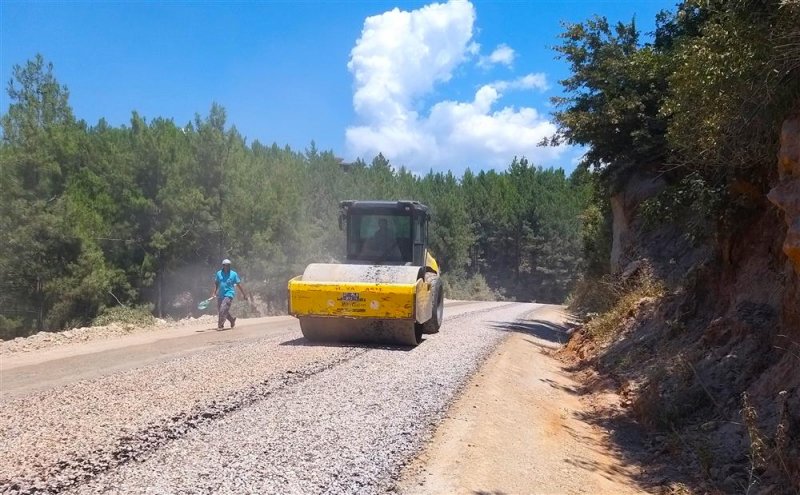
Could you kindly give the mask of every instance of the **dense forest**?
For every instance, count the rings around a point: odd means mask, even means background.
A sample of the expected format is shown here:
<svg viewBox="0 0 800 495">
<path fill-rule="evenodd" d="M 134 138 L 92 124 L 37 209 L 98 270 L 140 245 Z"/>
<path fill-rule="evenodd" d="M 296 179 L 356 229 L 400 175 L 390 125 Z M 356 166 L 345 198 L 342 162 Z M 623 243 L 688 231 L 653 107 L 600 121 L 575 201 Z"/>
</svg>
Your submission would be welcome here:
<svg viewBox="0 0 800 495">
<path fill-rule="evenodd" d="M 523 158 L 510 157 L 507 171 L 466 172 L 461 178 L 441 171 L 418 176 L 378 155 L 370 162 L 345 163 L 331 152 L 317 150 L 313 142 L 303 151 L 248 140 L 226 121 L 225 109 L 217 105 L 183 126 L 164 118 L 146 119 L 133 111 L 129 124 L 115 127 L 102 120 L 93 126 L 74 117 L 67 88 L 56 80 L 53 66 L 39 56 L 15 67 L 7 89 L 10 104 L 2 119 L 0 225 L 5 238 L 0 248 L 0 272 L 4 273 L 0 295 L 0 328 L 6 338 L 38 329 L 48 330 L 85 325 L 112 308 L 142 307 L 159 316 L 185 317 L 196 303 L 210 292 L 211 276 L 222 258 L 231 258 L 264 314 L 285 311 L 286 283 L 309 263 L 341 259 L 345 242 L 337 224 L 338 202 L 344 199 L 415 199 L 432 206 L 432 249 L 442 265 L 450 297 L 505 298 L 562 302 L 571 287 L 581 262 L 581 218 L 590 189 L 586 178 L 565 176 L 564 171 L 538 168 Z"/>
</svg>

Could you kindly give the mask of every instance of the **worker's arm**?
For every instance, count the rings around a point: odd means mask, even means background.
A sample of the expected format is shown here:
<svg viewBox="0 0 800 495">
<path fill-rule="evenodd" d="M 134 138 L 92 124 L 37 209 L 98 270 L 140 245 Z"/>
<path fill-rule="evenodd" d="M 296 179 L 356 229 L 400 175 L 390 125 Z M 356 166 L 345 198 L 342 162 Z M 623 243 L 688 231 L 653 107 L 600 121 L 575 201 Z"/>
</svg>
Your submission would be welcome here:
<svg viewBox="0 0 800 495">
<path fill-rule="evenodd" d="M 241 290 L 243 296 L 245 300 L 249 300 L 249 298 L 244 288 L 240 282 L 236 284 L 236 287 L 240 290 Z"/>
<path fill-rule="evenodd" d="M 215 298 L 217 296 L 219 287 L 219 280 L 217 276 L 215 274 L 214 279 L 214 287 L 212 293 L 211 299 Z"/>
<path fill-rule="evenodd" d="M 234 286 L 240 290 L 241 290 L 243 296 L 245 300 L 249 299 L 247 292 L 244 288 L 241 283 L 241 279 L 238 274 L 235 274 Z"/>
</svg>

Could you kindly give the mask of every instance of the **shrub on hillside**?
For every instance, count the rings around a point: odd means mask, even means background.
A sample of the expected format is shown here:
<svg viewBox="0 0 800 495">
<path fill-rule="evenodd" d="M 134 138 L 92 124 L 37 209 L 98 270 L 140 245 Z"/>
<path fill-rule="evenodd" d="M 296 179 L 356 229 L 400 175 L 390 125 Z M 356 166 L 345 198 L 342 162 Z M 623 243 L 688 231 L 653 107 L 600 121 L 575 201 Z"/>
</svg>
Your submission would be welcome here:
<svg viewBox="0 0 800 495">
<path fill-rule="evenodd" d="M 21 331 L 23 327 L 21 320 L 17 318 L 13 318 L 0 315 L 0 340 L 9 340 L 22 335 Z"/>
<path fill-rule="evenodd" d="M 498 291 L 493 290 L 488 284 L 484 276 L 480 274 L 475 274 L 470 276 L 458 274 L 446 274 L 441 277 L 444 283 L 445 297 L 450 299 L 465 300 L 494 301 L 504 299 L 503 295 Z"/>
<path fill-rule="evenodd" d="M 627 279 L 618 278 L 614 279 L 605 278 L 599 283 L 595 281 L 581 281 L 573 294 L 570 298 L 569 305 L 572 310 L 591 317 L 585 325 L 586 332 L 594 339 L 602 341 L 608 341 L 618 334 L 622 329 L 625 319 L 634 314 L 636 310 L 643 302 L 662 298 L 666 291 L 664 284 L 656 277 L 652 268 L 644 263 L 634 274 L 629 275 Z M 586 311 L 594 308 L 596 312 Z"/>
<path fill-rule="evenodd" d="M 614 293 L 610 287 L 612 285 L 611 276 L 591 276 L 587 274 L 577 281 L 572 291 L 564 302 L 571 312 L 581 317 L 586 317 L 589 315 L 603 313 L 609 310 L 616 303 L 616 298 Z"/>
<path fill-rule="evenodd" d="M 155 319 L 152 313 L 152 307 L 146 306 L 137 306 L 133 307 L 123 306 L 115 306 L 115 307 L 103 309 L 97 317 L 93 321 L 91 326 L 107 326 L 115 323 L 117 324 L 141 327 L 149 326 L 155 324 Z"/>
</svg>

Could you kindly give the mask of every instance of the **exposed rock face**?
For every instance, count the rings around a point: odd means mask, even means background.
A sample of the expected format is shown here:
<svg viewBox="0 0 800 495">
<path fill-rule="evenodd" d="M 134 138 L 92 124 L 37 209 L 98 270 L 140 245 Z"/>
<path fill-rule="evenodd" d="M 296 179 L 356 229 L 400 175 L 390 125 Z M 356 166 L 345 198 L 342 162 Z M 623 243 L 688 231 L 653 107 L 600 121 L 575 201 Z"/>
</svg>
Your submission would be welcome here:
<svg viewBox="0 0 800 495">
<path fill-rule="evenodd" d="M 621 281 L 632 276 L 645 260 L 652 263 L 655 274 L 671 291 L 649 311 L 632 311 L 621 327 L 622 337 L 601 346 L 579 331 L 567 347 L 582 359 L 593 361 L 619 383 L 634 419 L 663 433 L 678 432 L 686 445 L 703 444 L 711 454 L 706 476 L 725 492 L 738 493 L 754 479 L 754 467 L 748 462 L 751 445 L 750 433 L 742 422 L 744 392 L 757 416 L 756 426 L 770 446 L 770 461 L 758 470 L 758 485 L 749 487 L 761 493 L 800 493 L 800 269 L 800 108 L 782 126 L 778 163 L 779 177 L 765 202 L 762 189 L 742 180 L 729 185 L 734 196 L 749 198 L 748 209 L 742 208 L 734 226 L 717 224 L 702 211 L 691 212 L 689 220 L 664 218 L 663 222 L 645 226 L 638 207 L 643 200 L 658 192 L 659 184 L 650 178 L 634 175 L 611 200 L 614 220 L 612 266 Z M 715 228 L 714 236 L 686 237 L 688 222 Z M 694 455 L 688 447 L 682 456 Z M 774 179 L 773 173 L 759 179 Z M 686 472 L 698 471 L 694 464 Z"/>
<path fill-rule="evenodd" d="M 624 203 L 624 194 L 618 194 L 611 197 L 610 202 L 613 217 L 612 224 L 612 245 L 610 265 L 612 273 L 621 270 L 621 260 L 624 246 L 628 244 L 630 235 L 630 227 L 625 210 Z"/>
<path fill-rule="evenodd" d="M 635 239 L 632 235 L 630 222 L 635 214 L 636 207 L 645 200 L 654 196 L 663 189 L 665 183 L 663 179 L 656 176 L 641 174 L 635 174 L 628 181 L 623 191 L 611 197 L 610 202 L 613 217 L 612 232 L 613 238 L 610 265 L 612 272 L 618 272 L 624 269 L 631 260 L 630 248 Z"/>
<path fill-rule="evenodd" d="M 781 146 L 778 158 L 780 183 L 768 193 L 769 200 L 784 212 L 784 218 L 788 227 L 783 246 L 783 250 L 793 265 L 795 272 L 800 275 L 800 116 L 796 116 L 785 121 L 781 133 Z"/>
</svg>

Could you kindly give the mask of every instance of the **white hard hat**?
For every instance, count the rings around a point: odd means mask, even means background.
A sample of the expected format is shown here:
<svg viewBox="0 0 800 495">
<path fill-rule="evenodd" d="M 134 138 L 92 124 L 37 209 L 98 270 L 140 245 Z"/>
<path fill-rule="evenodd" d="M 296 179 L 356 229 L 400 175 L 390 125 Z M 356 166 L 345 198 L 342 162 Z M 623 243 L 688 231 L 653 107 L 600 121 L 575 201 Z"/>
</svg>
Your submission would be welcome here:
<svg viewBox="0 0 800 495">
<path fill-rule="evenodd" d="M 230 265 L 231 263 L 231 261 L 227 258 L 222 261 L 222 265 Z"/>
</svg>

